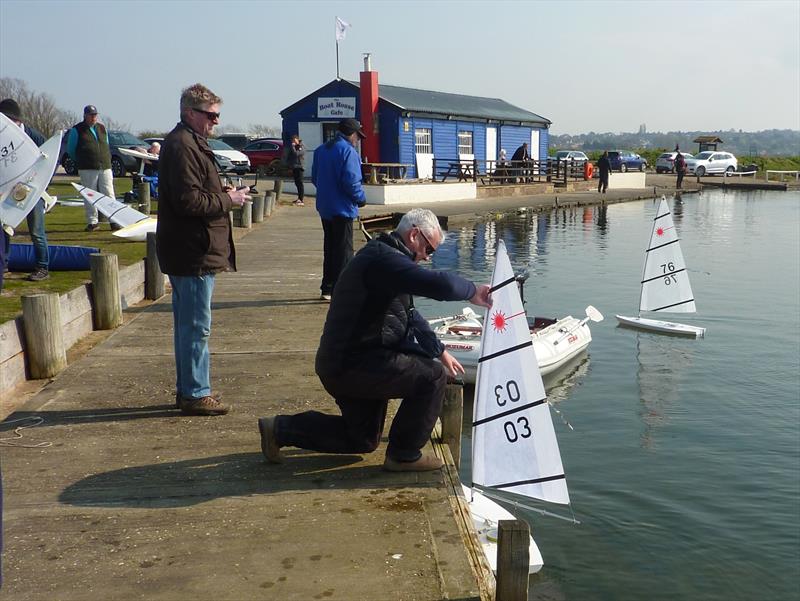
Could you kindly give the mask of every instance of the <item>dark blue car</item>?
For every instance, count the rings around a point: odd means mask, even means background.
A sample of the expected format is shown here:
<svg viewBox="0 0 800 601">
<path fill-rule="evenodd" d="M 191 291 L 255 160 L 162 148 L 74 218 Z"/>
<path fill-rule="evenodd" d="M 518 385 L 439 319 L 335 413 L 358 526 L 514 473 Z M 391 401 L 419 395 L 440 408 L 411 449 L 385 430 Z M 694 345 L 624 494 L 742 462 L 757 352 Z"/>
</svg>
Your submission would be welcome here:
<svg viewBox="0 0 800 601">
<path fill-rule="evenodd" d="M 645 171 L 647 165 L 646 160 L 639 155 L 629 151 L 609 151 L 608 154 L 612 171 L 625 172 L 631 170 Z"/>
</svg>

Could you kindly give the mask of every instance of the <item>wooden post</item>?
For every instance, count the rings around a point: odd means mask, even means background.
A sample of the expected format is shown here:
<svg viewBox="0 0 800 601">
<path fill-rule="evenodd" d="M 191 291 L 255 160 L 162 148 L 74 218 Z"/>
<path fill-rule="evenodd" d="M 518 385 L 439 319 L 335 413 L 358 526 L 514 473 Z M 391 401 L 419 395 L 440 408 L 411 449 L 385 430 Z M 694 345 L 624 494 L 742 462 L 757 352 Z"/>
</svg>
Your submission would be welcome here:
<svg viewBox="0 0 800 601">
<path fill-rule="evenodd" d="M 59 295 L 54 293 L 26 295 L 21 296 L 23 316 L 23 323 L 26 351 L 31 377 L 35 379 L 49 378 L 56 375 L 67 366 L 67 361 L 63 338 L 60 312 Z"/>
<path fill-rule="evenodd" d="M 118 262 L 117 255 L 109 253 L 95 253 L 90 255 L 90 266 L 92 285 L 92 293 L 94 304 L 94 314 L 95 328 L 99 330 L 113 329 L 122 324 L 122 313 L 119 283 Z"/>
<path fill-rule="evenodd" d="M 442 433 L 442 442 L 449 445 L 456 469 L 460 468 L 460 457 L 463 413 L 463 385 L 453 383 L 446 386 L 444 401 L 441 415 Z"/>
<path fill-rule="evenodd" d="M 529 544 L 530 530 L 528 524 L 522 520 L 499 520 L 498 525 L 498 538 L 496 588 L 496 601 L 527 601 L 528 597 L 529 565 Z"/>
<path fill-rule="evenodd" d="M 241 216 L 241 227 L 248 229 L 252 227 L 252 209 L 253 205 L 252 201 L 245 201 L 240 210 Z"/>
<path fill-rule="evenodd" d="M 283 181 L 280 179 L 276 179 L 274 183 L 275 202 L 276 204 L 279 202 L 282 189 L 282 187 Z"/>
<path fill-rule="evenodd" d="M 265 193 L 265 202 L 264 213 L 265 217 L 270 217 L 274 207 L 275 195 L 275 191 L 269 191 Z"/>
<path fill-rule="evenodd" d="M 265 204 L 264 199 L 264 195 L 257 194 L 253 195 L 252 207 L 253 205 L 252 219 L 253 223 L 259 223 L 263 222 L 264 218 L 264 208 Z"/>
<path fill-rule="evenodd" d="M 149 182 L 142 181 L 137 184 L 137 190 L 140 206 L 140 211 L 146 215 L 150 214 L 151 203 L 150 192 L 150 186 Z"/>
<path fill-rule="evenodd" d="M 163 296 L 165 292 L 164 277 L 158 261 L 156 249 L 156 232 L 148 232 L 146 238 L 145 278 L 145 298 L 151 300 L 155 300 Z"/>
</svg>

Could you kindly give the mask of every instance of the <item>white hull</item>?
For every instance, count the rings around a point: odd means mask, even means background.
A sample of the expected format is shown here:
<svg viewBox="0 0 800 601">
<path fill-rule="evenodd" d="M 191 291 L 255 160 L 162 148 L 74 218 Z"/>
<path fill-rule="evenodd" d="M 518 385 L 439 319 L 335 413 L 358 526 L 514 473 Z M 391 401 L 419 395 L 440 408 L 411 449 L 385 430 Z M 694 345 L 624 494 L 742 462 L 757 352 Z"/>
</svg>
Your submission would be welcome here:
<svg viewBox="0 0 800 601">
<path fill-rule="evenodd" d="M 493 572 L 497 571 L 497 550 L 498 524 L 499 520 L 515 520 L 515 516 L 498 504 L 481 493 L 462 484 L 462 489 L 467 500 L 473 522 L 479 541 Z M 530 536 L 529 553 L 529 575 L 537 572 L 543 567 L 543 559 L 534 539 Z"/>
<path fill-rule="evenodd" d="M 538 317 L 534 323 L 545 326 L 533 330 L 531 335 L 534 350 L 541 375 L 549 374 L 586 349 L 591 341 L 591 333 L 587 323 L 581 324 L 581 320 L 567 316 L 557 320 L 542 320 Z M 465 368 L 464 381 L 470 384 L 475 384 L 478 361 L 480 355 L 482 323 L 476 318 L 446 322 L 435 328 L 437 335 L 446 348 Z"/>
<path fill-rule="evenodd" d="M 704 337 L 705 332 L 705 328 L 688 325 L 674 322 L 636 317 L 631 317 L 615 315 L 621 325 L 662 333 L 685 336 L 696 337 Z"/>
</svg>

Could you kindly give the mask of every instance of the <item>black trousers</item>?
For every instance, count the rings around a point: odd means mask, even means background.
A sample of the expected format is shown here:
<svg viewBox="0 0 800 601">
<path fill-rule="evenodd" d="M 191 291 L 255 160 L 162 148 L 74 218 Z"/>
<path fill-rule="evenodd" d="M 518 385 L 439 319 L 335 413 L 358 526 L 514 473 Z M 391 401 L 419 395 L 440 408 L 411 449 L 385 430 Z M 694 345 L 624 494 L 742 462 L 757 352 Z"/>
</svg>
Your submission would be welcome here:
<svg viewBox="0 0 800 601">
<path fill-rule="evenodd" d="M 325 388 L 335 399 L 342 415 L 330 415 L 315 411 L 307 411 L 299 414 L 278 416 L 276 423 L 276 436 L 280 444 L 327 453 L 356 454 L 373 452 L 378 446 L 383 432 L 389 398 L 402 399 L 390 429 L 387 456 L 400 461 L 415 461 L 421 454 L 421 449 L 429 439 L 442 407 L 447 379 L 443 364 L 431 359 L 417 355 L 378 350 L 358 358 L 346 360 L 349 366 L 344 372 L 335 376 L 320 375 L 320 380 Z"/>
<path fill-rule="evenodd" d="M 335 217 L 329 220 L 321 219 L 324 233 L 324 247 L 323 270 L 321 289 L 322 294 L 331 294 L 341 272 L 347 263 L 353 256 L 353 219 L 345 217 Z"/>
<path fill-rule="evenodd" d="M 608 187 L 609 175 L 608 173 L 603 174 L 601 173 L 598 180 L 598 192 L 605 193 Z"/>
<path fill-rule="evenodd" d="M 303 177 L 304 169 L 300 167 L 295 167 L 292 171 L 294 182 L 296 186 L 299 200 L 304 200 L 304 188 Z"/>
<path fill-rule="evenodd" d="M 682 182 L 685 174 L 685 171 L 677 171 L 677 177 L 676 188 L 680 190 L 682 186 Z"/>
</svg>

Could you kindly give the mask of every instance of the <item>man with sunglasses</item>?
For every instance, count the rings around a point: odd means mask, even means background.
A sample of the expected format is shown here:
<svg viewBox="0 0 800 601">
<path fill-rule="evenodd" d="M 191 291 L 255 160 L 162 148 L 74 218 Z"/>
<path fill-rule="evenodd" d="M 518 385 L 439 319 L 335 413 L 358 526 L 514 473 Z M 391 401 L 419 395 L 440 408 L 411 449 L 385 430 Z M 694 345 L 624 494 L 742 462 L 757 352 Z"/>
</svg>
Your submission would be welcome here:
<svg viewBox="0 0 800 601">
<path fill-rule="evenodd" d="M 439 458 L 421 453 L 429 438 L 442 406 L 447 376 L 465 372 L 460 363 L 446 351 L 425 319 L 414 309 L 413 294 L 441 300 L 467 300 L 479 306 L 490 307 L 490 286 L 475 284 L 453 273 L 422 268 L 419 263 L 432 255 L 445 238 L 438 221 L 430 210 L 414 209 L 402 217 L 395 231 L 379 235 L 368 242 L 345 267 L 336 285 L 316 357 L 316 371 L 324 387 L 335 399 L 341 415 L 329 415 L 314 411 L 258 419 L 262 452 L 269 463 L 282 463 L 281 446 L 292 446 L 325 453 L 361 454 L 375 451 L 381 439 L 389 399 L 398 398 L 402 400 L 391 426 L 383 469 L 389 471 L 426 471 L 438 469 L 443 465 Z"/>
<path fill-rule="evenodd" d="M 176 373 L 176 406 L 186 415 L 222 415 L 230 409 L 211 394 L 209 341 L 211 325 L 211 299 L 217 272 L 236 270 L 235 253 L 229 214 L 233 206 L 242 206 L 249 197 L 249 188 L 236 189 L 223 188 L 212 151 L 206 140 L 219 120 L 221 99 L 202 84 L 195 84 L 183 90 L 180 100 L 180 121 L 164 140 L 159 157 L 159 204 L 157 228 L 157 253 L 162 272 L 168 274 L 172 287 L 172 300 Z"/>
</svg>

